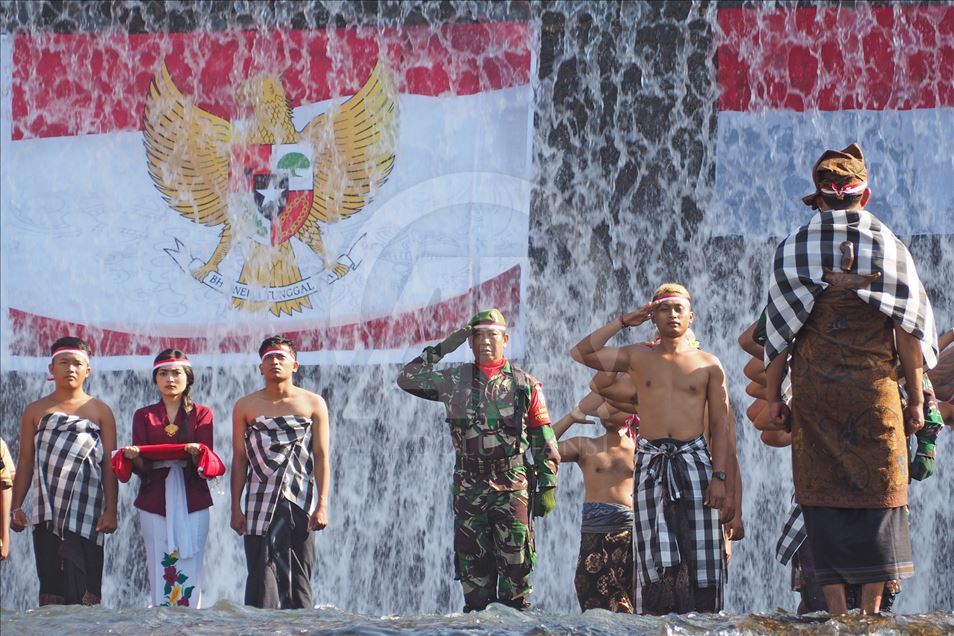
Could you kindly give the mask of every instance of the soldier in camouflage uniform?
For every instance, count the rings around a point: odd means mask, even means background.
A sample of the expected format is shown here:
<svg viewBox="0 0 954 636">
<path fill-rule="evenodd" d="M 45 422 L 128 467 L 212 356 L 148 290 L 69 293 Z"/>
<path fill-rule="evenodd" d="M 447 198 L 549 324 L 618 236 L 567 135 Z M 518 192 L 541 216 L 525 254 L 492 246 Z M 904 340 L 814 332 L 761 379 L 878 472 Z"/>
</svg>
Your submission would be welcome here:
<svg viewBox="0 0 954 636">
<path fill-rule="evenodd" d="M 453 489 L 455 521 L 455 570 L 464 590 L 465 612 L 484 609 L 490 602 L 499 602 L 522 610 L 528 608 L 529 578 L 536 559 L 531 516 L 544 516 L 555 507 L 556 475 L 559 457 L 540 382 L 505 359 L 503 350 L 509 340 L 504 317 L 498 309 L 489 309 L 476 314 L 466 326 L 456 331 L 436 346 L 430 347 L 404 367 L 397 380 L 400 387 L 415 396 L 444 403 L 456 456 Z M 464 342 L 469 341 L 476 363 L 435 370 L 432 366 Z M 531 450 L 534 465 L 525 465 L 524 453 Z"/>
</svg>

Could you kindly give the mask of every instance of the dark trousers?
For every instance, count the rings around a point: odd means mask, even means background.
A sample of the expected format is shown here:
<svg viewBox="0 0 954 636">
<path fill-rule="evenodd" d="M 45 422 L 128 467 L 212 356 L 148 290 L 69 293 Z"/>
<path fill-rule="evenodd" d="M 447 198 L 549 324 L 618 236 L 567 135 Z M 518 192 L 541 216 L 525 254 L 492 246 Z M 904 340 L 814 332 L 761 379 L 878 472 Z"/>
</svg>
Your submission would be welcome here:
<svg viewBox="0 0 954 636">
<path fill-rule="evenodd" d="M 40 585 L 39 598 L 39 605 L 60 604 L 71 605 L 76 604 L 95 605 L 100 603 L 104 557 L 103 547 L 91 540 L 69 531 L 65 531 L 62 538 L 54 533 L 49 523 L 43 523 L 33 529 L 33 539 L 37 573 Z"/>
<path fill-rule="evenodd" d="M 268 531 L 265 535 L 245 535 L 244 542 L 248 573 L 245 594 L 245 604 L 256 607 L 274 609 L 312 608 L 311 574 L 315 558 L 314 538 L 308 530 L 309 514 L 283 497 L 278 500 Z"/>
<path fill-rule="evenodd" d="M 679 551 L 682 556 L 681 563 L 672 567 L 663 568 L 659 581 L 642 585 L 641 592 L 643 613 L 648 615 L 683 614 L 691 612 L 715 613 L 722 610 L 722 584 L 713 587 L 701 588 L 696 585 L 691 574 L 689 555 L 693 554 L 692 550 L 696 539 L 692 535 L 689 523 L 689 517 L 692 513 L 690 500 L 684 498 L 673 502 L 667 502 L 664 509 L 667 526 L 675 532 Z"/>
</svg>

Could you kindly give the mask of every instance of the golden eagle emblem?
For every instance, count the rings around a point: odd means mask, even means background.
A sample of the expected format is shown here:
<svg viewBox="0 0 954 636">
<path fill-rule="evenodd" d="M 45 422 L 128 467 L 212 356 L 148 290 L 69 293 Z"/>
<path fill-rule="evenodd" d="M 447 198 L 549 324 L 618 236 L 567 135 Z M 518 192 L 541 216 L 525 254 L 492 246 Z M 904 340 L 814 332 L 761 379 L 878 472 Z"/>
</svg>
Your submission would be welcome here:
<svg viewBox="0 0 954 636">
<path fill-rule="evenodd" d="M 145 106 L 143 135 L 149 174 L 167 204 L 188 220 L 209 227 L 220 227 L 219 243 L 206 263 L 190 272 L 202 283 L 215 273 L 237 240 L 247 245 L 239 279 L 243 287 L 268 291 L 264 297 L 232 297 L 233 306 L 253 310 L 266 307 L 277 316 L 312 307 L 308 294 L 285 294 L 303 280 L 290 239 L 295 237 L 319 256 L 338 280 L 351 270 L 326 254 L 320 226 L 359 213 L 388 179 L 395 160 L 397 109 L 393 83 L 387 69 L 379 62 L 362 88 L 348 100 L 311 120 L 300 132 L 294 128 L 291 109 L 279 78 L 268 76 L 252 77 L 237 93 L 238 107 L 252 116 L 232 123 L 200 108 L 176 87 L 164 63 L 154 79 Z"/>
</svg>

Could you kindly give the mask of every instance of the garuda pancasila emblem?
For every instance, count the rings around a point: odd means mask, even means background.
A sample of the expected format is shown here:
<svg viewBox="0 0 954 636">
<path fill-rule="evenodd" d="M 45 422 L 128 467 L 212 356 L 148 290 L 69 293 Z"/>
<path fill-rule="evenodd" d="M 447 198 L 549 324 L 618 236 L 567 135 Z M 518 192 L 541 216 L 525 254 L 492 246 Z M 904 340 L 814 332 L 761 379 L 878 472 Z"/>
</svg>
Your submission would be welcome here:
<svg viewBox="0 0 954 636">
<path fill-rule="evenodd" d="M 291 110 L 279 78 L 268 76 L 253 77 L 237 91 L 238 110 L 251 116 L 231 123 L 200 108 L 177 88 L 164 64 L 152 82 L 145 109 L 143 134 L 149 174 L 168 205 L 193 223 L 220 228 L 219 243 L 206 263 L 190 272 L 200 283 L 216 272 L 235 242 L 245 244 L 245 259 L 238 279 L 243 287 L 269 291 L 290 289 L 303 280 L 290 239 L 296 238 L 318 255 L 337 279 L 351 271 L 326 253 L 320 226 L 359 213 L 388 178 L 395 160 L 397 112 L 393 83 L 387 69 L 379 62 L 362 88 L 348 100 L 311 120 L 300 132 L 294 128 Z M 251 298 L 232 297 L 234 307 L 256 310 L 266 307 L 277 316 L 313 307 L 307 294 L 289 298 L 279 295 Z"/>
</svg>

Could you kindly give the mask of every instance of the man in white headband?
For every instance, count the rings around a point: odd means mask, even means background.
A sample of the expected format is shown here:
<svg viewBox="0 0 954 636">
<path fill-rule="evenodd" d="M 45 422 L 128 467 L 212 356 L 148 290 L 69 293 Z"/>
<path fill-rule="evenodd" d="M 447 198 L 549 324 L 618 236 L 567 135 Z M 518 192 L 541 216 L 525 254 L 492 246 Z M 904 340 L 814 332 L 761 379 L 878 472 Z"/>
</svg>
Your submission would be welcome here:
<svg viewBox="0 0 954 636">
<path fill-rule="evenodd" d="M 54 385 L 52 393 L 27 406 L 21 420 L 19 457 L 13 490 L 11 528 L 18 532 L 33 524 L 33 538 L 39 584 L 39 604 L 98 604 L 100 600 L 104 557 L 103 536 L 117 529 L 117 482 L 109 461 L 116 444 L 115 420 L 110 408 L 84 391 L 84 383 L 90 372 L 90 347 L 79 338 L 68 337 L 57 340 L 52 347 L 49 369 Z M 21 508 L 35 474 L 37 487 L 30 516 Z"/>
<path fill-rule="evenodd" d="M 717 357 L 696 347 L 685 336 L 694 318 L 690 294 L 684 286 L 671 283 L 659 286 L 649 304 L 616 318 L 582 339 L 570 352 L 574 360 L 598 371 L 627 373 L 638 390 L 640 424 L 636 447 L 634 487 L 636 565 L 642 613 L 660 615 L 669 613 L 716 612 L 722 609 L 724 538 L 720 522 L 729 523 L 735 514 L 735 444 L 730 423 L 724 371 Z M 608 340 L 623 330 L 652 320 L 659 333 L 659 342 L 607 347 Z M 704 434 L 707 414 L 712 452 Z"/>
<path fill-rule="evenodd" d="M 244 540 L 248 574 L 245 591 L 245 604 L 261 608 L 299 609 L 312 607 L 311 572 L 315 559 L 314 532 L 326 528 L 331 475 L 329 420 L 326 403 L 321 396 L 294 385 L 293 378 L 299 367 L 293 342 L 278 335 L 263 340 L 259 350 L 260 368 L 266 387 L 238 400 L 233 411 L 233 460 L 231 470 L 231 526 Z"/>
</svg>

